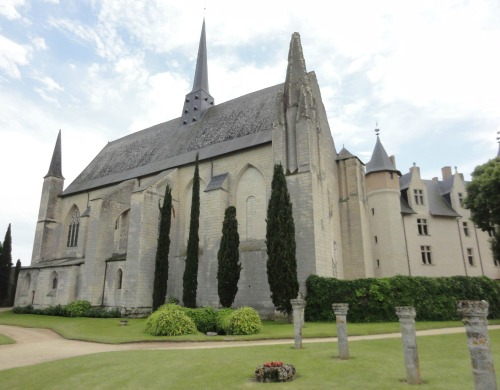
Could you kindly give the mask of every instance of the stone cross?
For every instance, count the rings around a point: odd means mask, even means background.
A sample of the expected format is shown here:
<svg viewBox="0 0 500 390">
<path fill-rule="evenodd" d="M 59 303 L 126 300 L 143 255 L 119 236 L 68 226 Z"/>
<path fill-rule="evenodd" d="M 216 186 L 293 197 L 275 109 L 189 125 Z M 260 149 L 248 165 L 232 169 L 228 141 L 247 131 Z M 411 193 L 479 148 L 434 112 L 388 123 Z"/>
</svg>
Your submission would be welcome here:
<svg viewBox="0 0 500 390">
<path fill-rule="evenodd" d="M 292 307 L 293 311 L 294 333 L 294 345 L 296 349 L 302 349 L 302 338 L 303 316 L 304 310 L 306 302 L 299 296 L 295 299 L 290 300 Z"/>
<path fill-rule="evenodd" d="M 462 300 L 457 302 L 457 313 L 462 316 L 465 327 L 467 339 L 471 360 L 474 382 L 475 390 L 497 390 L 496 378 L 492 356 L 490 348 L 488 332 L 487 328 L 488 302 L 484 301 L 474 301 Z"/>
<path fill-rule="evenodd" d="M 339 359 L 349 359 L 348 340 L 346 318 L 348 310 L 348 303 L 333 303 L 332 308 L 336 317 L 337 334 L 339 355 Z"/>
<path fill-rule="evenodd" d="M 414 307 L 409 306 L 395 307 L 400 324 L 402 336 L 403 351 L 404 355 L 407 377 L 407 384 L 421 384 L 422 382 L 420 376 L 418 352 L 416 341 L 415 319 L 416 311 Z"/>
</svg>

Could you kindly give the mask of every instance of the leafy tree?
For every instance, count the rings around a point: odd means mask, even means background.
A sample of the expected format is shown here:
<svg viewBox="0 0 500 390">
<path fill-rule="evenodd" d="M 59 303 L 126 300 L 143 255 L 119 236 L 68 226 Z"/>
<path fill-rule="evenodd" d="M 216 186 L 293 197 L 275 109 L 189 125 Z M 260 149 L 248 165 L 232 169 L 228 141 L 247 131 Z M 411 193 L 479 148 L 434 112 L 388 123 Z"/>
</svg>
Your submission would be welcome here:
<svg viewBox="0 0 500 390">
<path fill-rule="evenodd" d="M 278 311 L 285 312 L 290 316 L 292 310 L 290 299 L 296 298 L 299 290 L 299 286 L 297 278 L 297 267 L 296 254 L 295 231 L 292 208 L 282 165 L 275 165 L 271 188 L 271 195 L 267 212 L 267 221 L 266 242 L 268 259 L 267 262 L 267 272 L 271 293 L 271 297 L 274 305 Z"/>
<path fill-rule="evenodd" d="M 12 265 L 12 257 L 11 252 L 12 248 L 11 231 L 11 225 L 9 224 L 2 247 L 0 258 L 0 304 L 5 304 L 8 295 L 9 287 L 10 273 Z"/>
<path fill-rule="evenodd" d="M 155 271 L 153 295 L 153 312 L 165 303 L 166 296 L 169 264 L 168 260 L 170 244 L 170 238 L 169 236 L 171 224 L 172 196 L 170 187 L 167 183 L 163 205 L 160 209 L 160 223 L 157 249 L 156 254 Z"/>
<path fill-rule="evenodd" d="M 500 262 L 500 158 L 496 158 L 476 167 L 472 174 L 472 180 L 467 186 L 467 196 L 465 200 L 465 207 L 471 211 L 471 219 L 481 230 L 489 232 L 492 236 L 491 243 L 494 258 L 496 262 Z"/>
<path fill-rule="evenodd" d="M 236 217 L 236 208 L 230 205 L 225 211 L 220 246 L 217 257 L 218 259 L 218 270 L 217 274 L 218 284 L 218 294 L 221 305 L 226 308 L 230 308 L 233 303 L 238 290 L 238 284 L 241 268 L 239 261 L 239 242 L 238 225 Z"/>
<path fill-rule="evenodd" d="M 200 186 L 199 169 L 198 154 L 196 155 L 195 170 L 193 179 L 192 198 L 189 233 L 185 269 L 183 277 L 183 300 L 184 306 L 194 308 L 196 307 L 197 284 L 199 239 L 198 233 L 199 227 L 200 201 L 200 193 L 199 195 Z"/>
</svg>

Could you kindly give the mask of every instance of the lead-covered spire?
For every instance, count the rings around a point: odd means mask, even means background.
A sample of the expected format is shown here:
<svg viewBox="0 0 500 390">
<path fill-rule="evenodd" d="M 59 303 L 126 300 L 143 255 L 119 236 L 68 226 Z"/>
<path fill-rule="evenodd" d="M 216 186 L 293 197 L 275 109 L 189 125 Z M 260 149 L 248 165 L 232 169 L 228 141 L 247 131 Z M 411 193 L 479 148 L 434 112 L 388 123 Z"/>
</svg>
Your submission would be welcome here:
<svg viewBox="0 0 500 390">
<path fill-rule="evenodd" d="M 192 92 L 202 90 L 209 94 L 208 79 L 207 54 L 206 38 L 205 27 L 205 18 L 202 25 L 202 30 L 199 45 L 195 75 Z"/>
<path fill-rule="evenodd" d="M 188 94 L 186 96 L 183 109 L 182 118 L 183 124 L 186 125 L 200 120 L 206 111 L 214 104 L 214 100 L 209 93 L 208 83 L 207 51 L 205 25 L 205 20 L 203 20 L 196 67 L 192 91 Z"/>
</svg>

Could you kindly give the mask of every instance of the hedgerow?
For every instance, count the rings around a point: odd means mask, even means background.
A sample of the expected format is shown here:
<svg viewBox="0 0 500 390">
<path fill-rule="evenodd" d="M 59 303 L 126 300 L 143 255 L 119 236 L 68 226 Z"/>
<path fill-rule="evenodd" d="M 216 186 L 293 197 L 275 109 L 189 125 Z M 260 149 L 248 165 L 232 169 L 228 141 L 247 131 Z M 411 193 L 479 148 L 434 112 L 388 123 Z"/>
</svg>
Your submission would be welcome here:
<svg viewBox="0 0 500 390">
<path fill-rule="evenodd" d="M 332 303 L 349 303 L 348 318 L 349 322 L 371 322 L 396 321 L 395 306 L 412 306 L 416 308 L 417 320 L 442 321 L 459 319 L 456 309 L 456 301 L 461 300 L 486 300 L 489 304 L 489 318 L 500 318 L 500 282 L 484 277 L 469 277 L 461 276 L 432 278 L 424 277 L 397 276 L 390 278 L 372 278 L 352 280 L 342 280 L 311 275 L 306 281 L 307 291 L 305 315 L 307 321 L 333 321 L 335 317 L 331 307 Z"/>
<path fill-rule="evenodd" d="M 121 316 L 120 310 L 115 308 L 109 309 L 97 306 L 91 306 L 90 302 L 86 301 L 75 301 L 65 306 L 59 304 L 57 305 L 49 306 L 45 308 L 35 308 L 31 305 L 23 306 L 17 306 L 12 309 L 13 312 L 17 314 L 32 314 L 53 316 L 76 317 L 108 318 L 120 318 Z"/>
</svg>

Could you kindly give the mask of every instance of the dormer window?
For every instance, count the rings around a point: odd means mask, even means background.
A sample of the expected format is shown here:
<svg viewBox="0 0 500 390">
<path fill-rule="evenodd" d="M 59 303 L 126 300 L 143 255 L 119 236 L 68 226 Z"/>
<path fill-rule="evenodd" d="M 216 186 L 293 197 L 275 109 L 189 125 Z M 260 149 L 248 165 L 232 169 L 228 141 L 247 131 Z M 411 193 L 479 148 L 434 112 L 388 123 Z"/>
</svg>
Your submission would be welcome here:
<svg viewBox="0 0 500 390">
<path fill-rule="evenodd" d="M 419 205 L 423 205 L 424 203 L 423 190 L 421 189 L 415 189 L 413 190 L 414 194 L 414 198 L 415 204 Z"/>
</svg>

